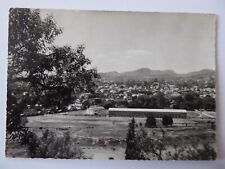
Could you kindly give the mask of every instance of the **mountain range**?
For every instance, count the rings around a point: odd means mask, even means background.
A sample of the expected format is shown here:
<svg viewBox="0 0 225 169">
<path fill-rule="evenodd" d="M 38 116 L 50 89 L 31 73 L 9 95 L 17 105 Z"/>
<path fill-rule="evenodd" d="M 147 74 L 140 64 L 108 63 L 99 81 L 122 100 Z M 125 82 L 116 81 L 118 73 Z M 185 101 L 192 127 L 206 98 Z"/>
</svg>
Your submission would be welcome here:
<svg viewBox="0 0 225 169">
<path fill-rule="evenodd" d="M 124 72 L 122 72 L 120 73 L 115 71 L 111 72 L 101 73 L 99 73 L 102 78 L 106 80 L 115 81 L 119 81 L 138 80 L 147 80 L 156 79 L 161 79 L 165 80 L 182 78 L 189 79 L 203 79 L 215 76 L 215 70 L 208 69 L 204 69 L 199 71 L 196 71 L 184 74 L 179 74 L 172 70 L 152 70 L 148 68 L 143 68 L 132 71 Z"/>
</svg>

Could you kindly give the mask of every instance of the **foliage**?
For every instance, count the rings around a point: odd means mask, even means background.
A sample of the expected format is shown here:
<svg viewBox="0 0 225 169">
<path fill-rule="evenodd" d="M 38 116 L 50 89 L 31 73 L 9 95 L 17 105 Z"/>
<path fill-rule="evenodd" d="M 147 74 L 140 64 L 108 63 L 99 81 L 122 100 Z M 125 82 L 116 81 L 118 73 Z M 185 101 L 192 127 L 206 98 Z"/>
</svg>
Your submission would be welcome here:
<svg viewBox="0 0 225 169">
<path fill-rule="evenodd" d="M 215 99 L 210 96 L 206 96 L 202 98 L 197 93 L 193 92 L 189 92 L 183 93 L 179 96 L 171 97 L 167 97 L 162 93 L 160 92 L 155 95 L 145 95 L 138 97 L 134 97 L 130 103 L 128 105 L 124 104 L 125 107 L 136 108 L 143 108 L 162 109 L 168 108 L 179 109 L 184 109 L 189 110 L 202 109 L 211 111 L 215 111 Z"/>
<path fill-rule="evenodd" d="M 147 153 L 150 153 L 151 154 L 153 158 L 155 158 L 159 160 L 163 160 L 163 155 L 166 150 L 166 147 L 167 143 L 166 145 L 167 140 L 165 136 L 166 133 L 165 132 L 162 128 L 161 131 L 161 135 L 160 139 L 154 138 L 147 138 L 146 143 L 145 141 L 146 145 L 145 145 Z"/>
<path fill-rule="evenodd" d="M 183 145 L 179 147 L 176 146 L 175 148 L 175 152 L 174 153 L 170 152 L 167 152 L 167 155 L 169 159 L 176 160 L 215 160 L 217 156 L 215 149 L 208 143 L 204 143 L 201 147 L 196 141 L 196 144 L 193 144 Z"/>
<path fill-rule="evenodd" d="M 138 159 L 138 152 L 136 138 L 136 133 L 135 131 L 136 123 L 134 118 L 134 116 L 129 124 L 129 127 L 126 140 L 126 145 L 127 143 L 125 154 L 125 159 L 128 160 L 133 160 Z"/>
<path fill-rule="evenodd" d="M 189 92 L 185 94 L 184 97 L 184 101 L 183 105 L 184 103 L 184 108 L 188 110 L 200 109 L 198 108 L 200 108 L 202 103 L 201 104 L 201 100 L 198 94 L 194 92 Z"/>
<path fill-rule="evenodd" d="M 141 128 L 137 133 L 135 138 L 134 141 L 135 145 L 132 146 L 136 148 L 134 149 L 133 150 L 133 154 L 135 154 L 136 155 L 131 157 L 133 157 L 132 160 L 150 160 L 154 159 L 163 160 L 163 153 L 165 153 L 166 149 L 166 142 L 165 133 L 162 129 L 162 137 L 159 139 L 157 139 L 149 137 L 147 133 L 144 129 L 145 128 Z"/>
<path fill-rule="evenodd" d="M 148 158 L 148 157 L 145 150 L 146 149 L 145 144 L 146 146 L 147 137 L 148 139 L 147 133 L 142 126 L 141 129 L 137 132 L 136 137 L 136 142 L 137 146 L 136 144 L 137 149 L 136 147 L 137 153 L 136 151 L 137 157 L 136 155 L 136 160 L 147 160 Z"/>
<path fill-rule="evenodd" d="M 20 104 L 22 103 L 17 103 L 16 97 L 11 94 L 8 91 L 7 95 L 8 99 L 7 100 L 7 118 L 8 116 L 7 121 L 7 132 L 12 133 L 14 131 L 16 131 L 20 130 L 21 125 L 20 127 L 21 119 L 20 114 L 21 114 L 24 108 L 25 107 Z"/>
<path fill-rule="evenodd" d="M 106 101 L 108 102 L 104 102 L 103 105 L 104 108 L 107 109 L 115 107 L 115 103 L 116 105 L 115 101 Z"/>
<path fill-rule="evenodd" d="M 131 103 L 129 103 L 128 107 L 133 108 L 150 108 L 154 109 L 169 108 L 169 102 L 168 98 L 166 98 L 164 94 L 160 92 L 155 95 L 150 96 L 146 95 L 135 98 L 133 98 Z"/>
<path fill-rule="evenodd" d="M 87 100 L 86 100 L 82 102 L 82 110 L 84 110 L 90 107 L 90 102 Z"/>
<path fill-rule="evenodd" d="M 40 10 L 17 8 L 11 8 L 9 15 L 9 32 L 8 55 L 8 65 L 7 110 L 7 131 L 10 132 L 19 130 L 20 124 L 20 116 L 28 104 L 32 106 L 36 104 L 42 105 L 44 108 L 48 108 L 56 110 L 64 107 L 72 101 L 73 95 L 82 91 L 93 91 L 94 84 L 93 79 L 98 77 L 97 73 L 95 69 L 89 69 L 86 67 L 92 63 L 84 54 L 85 49 L 83 45 L 79 45 L 75 50 L 68 46 L 56 47 L 52 45 L 56 37 L 62 33 L 62 29 L 57 26 L 52 16 L 49 16 L 44 19 L 40 18 Z"/>
<path fill-rule="evenodd" d="M 198 93 L 192 92 L 186 92 L 186 93 L 180 96 L 175 97 L 171 98 L 171 107 L 175 109 L 185 109 L 189 110 L 202 109 L 211 111 L 215 111 L 215 99 L 210 96 L 209 95 L 201 98 Z"/>
<path fill-rule="evenodd" d="M 145 122 L 145 127 L 152 128 L 158 127 L 156 125 L 156 119 L 152 116 L 147 116 L 146 123 Z"/>
<path fill-rule="evenodd" d="M 31 158 L 53 158 L 72 159 L 82 159 L 87 158 L 80 149 L 71 138 L 69 132 L 64 133 L 63 137 L 57 137 L 55 133 L 48 130 L 45 130 L 40 138 L 35 134 L 32 132 L 28 132 L 23 143 L 28 146 L 28 153 Z"/>
<path fill-rule="evenodd" d="M 37 67 L 40 61 L 38 58 L 42 59 L 42 54 L 48 52 L 48 45 L 52 43 L 57 35 L 58 35 L 63 31 L 57 27 L 54 21 L 53 17 L 49 16 L 43 20 L 40 17 L 40 10 L 34 10 L 18 8 L 11 8 L 9 16 L 9 47 L 8 51 L 10 64 L 9 65 L 9 71 L 13 71 L 15 73 L 8 73 L 12 76 L 16 75 L 25 71 L 34 72 Z"/>
<path fill-rule="evenodd" d="M 38 67 L 40 60 L 36 58 L 42 58 L 43 53 L 47 52 L 48 48 L 48 44 L 52 43 L 56 36 L 61 33 L 61 29 L 60 29 L 55 25 L 52 17 L 47 17 L 43 22 L 39 16 L 40 12 L 39 10 L 21 9 L 10 9 L 9 20 L 9 32 L 8 55 L 9 55 L 8 62 L 8 70 L 7 105 L 7 132 L 19 131 L 20 125 L 20 115 L 24 109 L 27 99 L 23 94 L 26 90 L 31 95 L 33 91 L 29 88 L 30 84 L 29 81 L 20 81 L 21 78 L 25 76 L 30 77 L 32 80 L 32 75 Z M 29 102 L 26 103 L 29 104 Z"/>
<path fill-rule="evenodd" d="M 136 137 L 136 142 L 135 140 L 136 146 L 136 160 L 151 160 L 155 159 L 160 160 L 212 160 L 216 159 L 216 153 L 215 149 L 211 146 L 211 144 L 207 142 L 202 144 L 203 145 L 199 144 L 199 139 L 193 139 L 192 143 L 187 143 L 182 141 L 179 139 L 175 138 L 175 140 L 171 142 L 170 136 L 169 138 L 166 134 L 166 130 L 165 132 L 162 128 L 161 130 L 161 134 L 157 135 L 153 132 L 151 136 L 150 137 L 144 129 L 145 128 L 142 128 L 137 132 Z M 183 143 L 179 144 L 178 142 L 180 141 Z"/>
<path fill-rule="evenodd" d="M 164 126 L 168 126 L 173 124 L 173 120 L 171 116 L 165 115 L 164 115 L 162 119 L 162 123 Z"/>
<path fill-rule="evenodd" d="M 89 59 L 84 55 L 84 46 L 78 46 L 75 50 L 70 47 L 66 46 L 65 47 L 59 48 L 53 47 L 53 53 L 46 58 L 44 65 L 48 64 L 47 65 L 48 70 L 44 69 L 43 72 L 39 72 L 39 76 L 35 77 L 38 85 L 36 89 L 41 88 L 42 92 L 40 96 L 42 98 L 43 96 L 44 100 L 41 102 L 45 107 L 59 105 L 63 106 L 69 103 L 72 99 L 72 93 L 78 93 L 83 91 L 87 92 L 88 91 L 93 91 L 92 87 L 94 86 L 93 78 L 97 78 L 96 70 L 92 69 L 85 68 L 91 63 Z"/>
<path fill-rule="evenodd" d="M 202 101 L 203 109 L 210 111 L 215 111 L 216 107 L 215 99 L 210 96 L 205 96 L 207 97 L 202 98 Z"/>
<path fill-rule="evenodd" d="M 174 109 L 183 109 L 184 107 L 184 100 L 182 96 L 177 96 L 172 98 L 171 99 L 171 106 L 170 107 Z"/>
</svg>

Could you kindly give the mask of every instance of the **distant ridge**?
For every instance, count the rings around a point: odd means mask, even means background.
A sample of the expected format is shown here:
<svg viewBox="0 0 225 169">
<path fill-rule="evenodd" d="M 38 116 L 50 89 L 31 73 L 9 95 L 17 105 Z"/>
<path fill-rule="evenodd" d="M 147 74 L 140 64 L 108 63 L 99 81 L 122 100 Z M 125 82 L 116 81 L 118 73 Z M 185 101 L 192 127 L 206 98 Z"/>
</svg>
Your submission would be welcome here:
<svg viewBox="0 0 225 169">
<path fill-rule="evenodd" d="M 130 71 L 119 73 L 115 71 L 112 72 L 100 73 L 100 75 L 103 79 L 113 81 L 119 81 L 138 80 L 149 80 L 157 78 L 158 79 L 164 79 L 164 80 L 180 78 L 190 78 L 199 79 L 208 78 L 212 76 L 215 76 L 215 71 L 210 69 L 205 69 L 198 71 L 194 71 L 189 73 L 183 74 L 179 74 L 172 70 L 152 70 L 148 68 L 142 68 L 132 71 Z"/>
</svg>

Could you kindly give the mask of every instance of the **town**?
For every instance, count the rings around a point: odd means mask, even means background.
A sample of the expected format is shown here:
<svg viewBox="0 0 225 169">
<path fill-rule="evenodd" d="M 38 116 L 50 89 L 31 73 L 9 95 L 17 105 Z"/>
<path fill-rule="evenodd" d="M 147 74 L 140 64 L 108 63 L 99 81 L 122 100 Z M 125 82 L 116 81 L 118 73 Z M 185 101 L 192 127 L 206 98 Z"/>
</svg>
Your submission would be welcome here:
<svg viewBox="0 0 225 169">
<path fill-rule="evenodd" d="M 107 109 L 110 107 L 125 107 L 148 108 L 169 108 L 193 110 L 202 110 L 215 111 L 215 99 L 216 93 L 214 81 L 214 77 L 212 77 L 208 80 L 203 80 L 205 79 L 195 81 L 193 80 L 178 79 L 167 81 L 154 79 L 150 81 L 136 81 L 118 82 L 108 81 L 104 79 L 98 80 L 95 91 L 94 93 L 82 93 L 72 104 L 67 107 L 68 110 L 76 110 L 85 109 L 93 105 L 98 105 L 102 106 Z M 189 106 L 188 99 L 192 100 L 192 105 Z M 156 100 L 155 105 L 151 98 Z M 161 101 L 164 103 L 156 103 Z M 139 102 L 136 101 L 139 100 Z"/>
</svg>

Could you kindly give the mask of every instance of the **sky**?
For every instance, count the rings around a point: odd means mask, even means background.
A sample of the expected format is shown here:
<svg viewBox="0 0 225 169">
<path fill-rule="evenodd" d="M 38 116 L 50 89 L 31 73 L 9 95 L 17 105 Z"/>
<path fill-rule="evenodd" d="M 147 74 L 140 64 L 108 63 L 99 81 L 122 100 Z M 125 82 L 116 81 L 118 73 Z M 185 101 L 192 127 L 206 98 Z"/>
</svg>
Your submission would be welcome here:
<svg viewBox="0 0 225 169">
<path fill-rule="evenodd" d="M 194 14 L 160 13 L 138 12 L 83 11 L 71 10 L 41 10 L 41 17 L 48 15 L 53 15 L 57 25 L 63 29 L 63 33 L 57 37 L 54 43 L 58 46 L 68 45 L 75 48 L 80 44 L 84 44 L 85 48 L 85 54 L 92 62 L 92 66 L 97 68 L 98 72 L 108 72 L 113 71 L 122 72 L 135 70 L 141 68 L 148 68 L 154 70 L 164 70 L 171 69 L 178 73 L 185 73 L 193 71 L 197 71 L 203 69 L 215 69 L 215 25 L 216 19 L 215 15 L 209 14 Z"/>
</svg>

